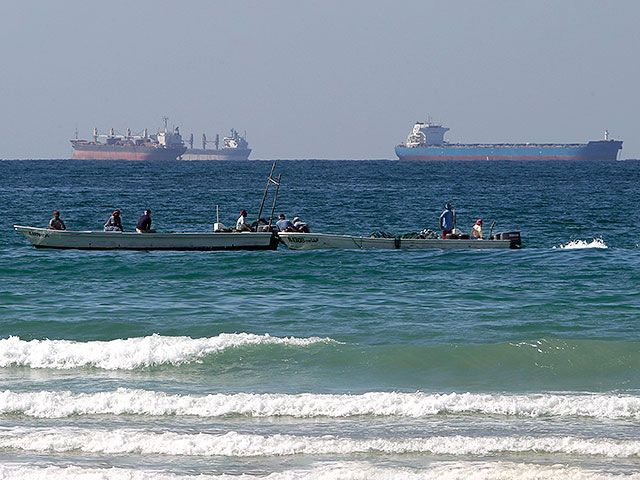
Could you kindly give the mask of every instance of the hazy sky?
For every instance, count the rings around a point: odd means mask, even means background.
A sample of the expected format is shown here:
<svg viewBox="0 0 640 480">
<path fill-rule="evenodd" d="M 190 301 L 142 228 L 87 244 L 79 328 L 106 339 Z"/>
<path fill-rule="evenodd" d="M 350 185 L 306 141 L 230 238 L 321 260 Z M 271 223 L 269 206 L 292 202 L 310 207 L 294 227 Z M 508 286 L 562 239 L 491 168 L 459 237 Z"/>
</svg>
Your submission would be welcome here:
<svg viewBox="0 0 640 480">
<path fill-rule="evenodd" d="M 584 142 L 602 137 L 606 128 L 613 138 L 624 140 L 622 158 L 640 158 L 640 61 L 640 1 L 524 1 L 502 0 L 464 1 L 420 0 L 224 1 L 200 0 L 21 1 L 4 1 L 0 18 L 2 99 L 0 158 L 69 158 L 73 152 L 69 141 L 78 129 L 80 138 L 90 138 L 92 129 L 141 132 L 144 127 L 156 132 L 167 115 L 171 125 L 178 125 L 184 137 L 224 134 L 232 127 L 247 134 L 255 159 L 300 158 L 363 159 L 395 158 L 393 146 L 405 140 L 414 122 L 430 116 L 452 128 L 446 138 L 453 142 Z"/>
</svg>

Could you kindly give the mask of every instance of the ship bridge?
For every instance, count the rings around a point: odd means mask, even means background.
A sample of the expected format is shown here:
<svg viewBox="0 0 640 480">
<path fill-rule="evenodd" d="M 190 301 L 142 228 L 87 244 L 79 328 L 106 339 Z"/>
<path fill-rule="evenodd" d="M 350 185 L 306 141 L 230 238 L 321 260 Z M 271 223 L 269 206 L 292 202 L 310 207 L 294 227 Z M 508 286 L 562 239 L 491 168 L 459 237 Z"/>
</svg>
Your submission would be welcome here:
<svg viewBox="0 0 640 480">
<path fill-rule="evenodd" d="M 430 123 L 417 122 L 414 126 L 412 131 L 407 139 L 406 147 L 436 146 L 440 146 L 444 145 L 444 134 L 451 129 L 438 124 Z"/>
</svg>

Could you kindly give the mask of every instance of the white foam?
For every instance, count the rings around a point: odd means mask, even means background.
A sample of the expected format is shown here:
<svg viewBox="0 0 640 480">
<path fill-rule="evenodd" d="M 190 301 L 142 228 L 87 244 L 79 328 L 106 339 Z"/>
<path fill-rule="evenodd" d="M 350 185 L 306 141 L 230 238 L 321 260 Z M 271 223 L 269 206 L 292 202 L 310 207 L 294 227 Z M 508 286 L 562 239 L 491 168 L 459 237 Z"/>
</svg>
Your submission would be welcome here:
<svg viewBox="0 0 640 480">
<path fill-rule="evenodd" d="M 244 480 L 252 479 L 277 480 L 395 480 L 399 478 L 406 480 L 510 480 L 514 479 L 525 480 L 553 479 L 558 480 L 636 480 L 640 479 L 640 474 L 615 474 L 562 465 L 540 465 L 529 463 L 520 463 L 493 461 L 491 462 L 436 462 L 419 470 L 406 467 L 383 467 L 361 462 L 339 462 L 315 465 L 308 469 L 297 469 L 263 475 L 205 475 L 181 475 L 158 471 L 120 468 L 98 468 L 73 466 L 65 467 L 44 467 L 24 465 L 0 465 L 0 480 L 67 480 L 71 478 L 78 480 Z"/>
<path fill-rule="evenodd" d="M 347 417 L 365 415 L 410 417 L 417 418 L 440 414 L 490 414 L 531 417 L 552 416 L 578 416 L 613 419 L 620 418 L 640 419 L 640 396 L 601 394 L 539 394 L 517 395 L 460 393 L 441 394 L 386 392 L 371 392 L 358 395 L 342 394 L 255 394 L 249 393 L 198 395 L 180 395 L 144 390 L 120 388 L 116 390 L 93 393 L 77 393 L 48 391 L 21 393 L 6 390 L 0 393 L 0 414 L 22 414 L 35 417 L 56 418 L 78 415 L 120 415 L 129 414 L 163 416 L 167 415 L 209 417 L 240 415 L 255 417 L 288 416 L 301 418 L 320 417 Z"/>
<path fill-rule="evenodd" d="M 0 430 L 0 448 L 34 452 L 78 452 L 96 454 L 118 454 L 241 457 L 307 455 L 406 454 L 426 453 L 438 455 L 488 455 L 506 453 L 546 453 L 550 454 L 591 455 L 619 458 L 640 457 L 640 441 L 599 438 L 512 436 L 444 436 L 405 438 L 350 438 L 326 435 L 320 437 L 279 434 L 267 436 L 237 433 L 233 431 L 223 434 L 186 434 L 171 432 L 158 433 L 129 429 L 93 430 L 64 427 L 50 430 L 16 427 Z"/>
<path fill-rule="evenodd" d="M 595 238 L 590 241 L 579 240 L 575 240 L 571 241 L 566 244 L 558 246 L 554 246 L 553 248 L 566 249 L 576 249 L 597 248 L 604 249 L 608 248 L 602 238 Z"/>
<path fill-rule="evenodd" d="M 222 334 L 215 337 L 201 338 L 163 336 L 155 334 L 150 336 L 117 340 L 80 342 L 64 340 L 36 340 L 26 341 L 14 336 L 0 340 L 0 367 L 23 366 L 34 368 L 68 369 L 83 367 L 93 367 L 111 370 L 119 369 L 130 370 L 138 368 L 167 364 L 176 365 L 200 361 L 206 356 L 220 352 L 226 349 L 245 345 L 274 344 L 297 346 L 305 346 L 320 342 L 332 342 L 330 338 L 317 338 L 273 337 L 267 334 L 259 335 L 244 333 Z"/>
<path fill-rule="evenodd" d="M 65 467 L 44 467 L 24 465 L 0 465 L 0 480 L 67 480 L 71 478 L 78 480 L 244 480 L 252 479 L 277 480 L 395 480 L 399 478 L 406 480 L 510 480 L 514 479 L 525 480 L 553 479 L 558 480 L 636 480 L 640 479 L 640 474 L 615 474 L 562 465 L 540 465 L 529 463 L 520 463 L 493 461 L 491 462 L 436 462 L 419 470 L 406 467 L 383 467 L 361 462 L 337 462 L 326 464 L 317 464 L 308 469 L 297 469 L 263 475 L 250 475 L 246 474 L 234 475 L 181 475 L 158 471 L 120 468 L 98 468 L 73 466 Z"/>
</svg>

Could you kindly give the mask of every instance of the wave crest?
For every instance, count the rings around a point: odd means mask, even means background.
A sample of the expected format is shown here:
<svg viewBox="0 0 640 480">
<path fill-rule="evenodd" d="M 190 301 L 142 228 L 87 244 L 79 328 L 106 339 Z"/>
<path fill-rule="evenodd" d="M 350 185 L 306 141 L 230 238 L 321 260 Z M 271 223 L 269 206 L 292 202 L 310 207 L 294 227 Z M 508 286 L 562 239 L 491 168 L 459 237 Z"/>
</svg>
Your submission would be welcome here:
<svg viewBox="0 0 640 480">
<path fill-rule="evenodd" d="M 77 452 L 97 454 L 130 454 L 153 455 L 241 457 L 307 455 L 349 455 L 362 453 L 393 454 L 426 453 L 440 455 L 487 455 L 499 453 L 537 453 L 585 455 L 625 458 L 640 456 L 640 442 L 633 440 L 616 440 L 608 438 L 509 436 L 443 436 L 408 438 L 354 438 L 326 435 L 320 437 L 283 434 L 268 435 L 243 434 L 233 431 L 221 434 L 186 434 L 171 432 L 156 433 L 145 431 L 123 429 L 90 431 L 71 428 L 65 428 L 49 431 L 17 427 L 0 431 L 0 448 L 40 452 Z"/>
<path fill-rule="evenodd" d="M 67 369 L 86 367 L 92 367 L 110 370 L 129 370 L 166 364 L 177 365 L 199 361 L 209 355 L 217 353 L 229 348 L 251 345 L 272 344 L 296 346 L 307 346 L 312 344 L 334 342 L 329 338 L 312 337 L 308 338 L 284 337 L 273 337 L 268 334 L 260 335 L 245 333 L 223 334 L 214 337 L 200 338 L 163 336 L 156 334 L 150 336 L 117 340 L 80 342 L 64 340 L 36 340 L 26 341 L 14 336 L 0 340 L 0 367 L 23 366 L 34 368 Z"/>
<path fill-rule="evenodd" d="M 7 390 L 0 393 L 0 414 L 19 414 L 42 418 L 59 418 L 77 415 L 131 415 L 215 417 L 237 415 L 256 417 L 286 416 L 302 418 L 324 417 L 391 416 L 420 418 L 440 414 L 488 414 L 529 417 L 557 416 L 562 417 L 577 416 L 612 419 L 621 418 L 640 419 L 640 397 L 605 394 L 540 394 L 518 395 L 458 393 L 439 394 L 388 392 L 371 392 L 359 395 L 343 394 L 258 394 L 248 393 L 199 395 L 179 395 L 143 390 L 120 388 L 114 391 L 91 393 L 52 392 L 18 393 Z"/>
</svg>

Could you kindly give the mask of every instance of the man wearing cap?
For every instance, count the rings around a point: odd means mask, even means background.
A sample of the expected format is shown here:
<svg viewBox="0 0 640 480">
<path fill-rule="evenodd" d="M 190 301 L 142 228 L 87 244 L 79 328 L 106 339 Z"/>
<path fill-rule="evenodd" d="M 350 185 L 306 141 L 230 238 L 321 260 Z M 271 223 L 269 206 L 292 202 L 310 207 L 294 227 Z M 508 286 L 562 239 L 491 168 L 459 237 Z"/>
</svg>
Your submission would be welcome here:
<svg viewBox="0 0 640 480">
<path fill-rule="evenodd" d="M 119 210 L 115 210 L 113 213 L 104 225 L 104 231 L 116 231 L 120 230 L 120 231 L 124 232 L 123 228 Z"/>
<path fill-rule="evenodd" d="M 155 230 L 151 230 L 151 225 L 152 221 L 150 215 L 151 211 L 149 209 L 145 210 L 143 215 L 141 215 L 138 221 L 136 228 L 136 232 L 141 233 L 155 233 Z"/>
<path fill-rule="evenodd" d="M 471 239 L 481 239 L 483 238 L 482 229 L 482 219 L 478 219 L 473 227 L 470 235 Z"/>
<path fill-rule="evenodd" d="M 448 234 L 450 234 L 455 227 L 455 211 L 453 211 L 450 203 L 447 203 L 443 212 L 440 217 L 440 228 L 442 231 L 442 238 L 445 239 Z"/>
<path fill-rule="evenodd" d="M 54 218 L 51 219 L 49 225 L 49 229 L 56 230 L 66 230 L 66 226 L 62 219 L 59 218 L 60 214 L 61 213 L 57 210 L 53 212 Z"/>
<path fill-rule="evenodd" d="M 310 233 L 310 231 L 307 223 L 306 222 L 302 222 L 300 218 L 298 217 L 294 217 L 293 220 L 293 224 L 297 231 L 305 233 Z"/>
<path fill-rule="evenodd" d="M 237 221 L 236 226 L 236 231 L 240 232 L 247 231 L 253 231 L 253 229 L 246 223 L 247 211 L 243 209 L 242 209 L 240 213 L 240 216 Z"/>
</svg>

